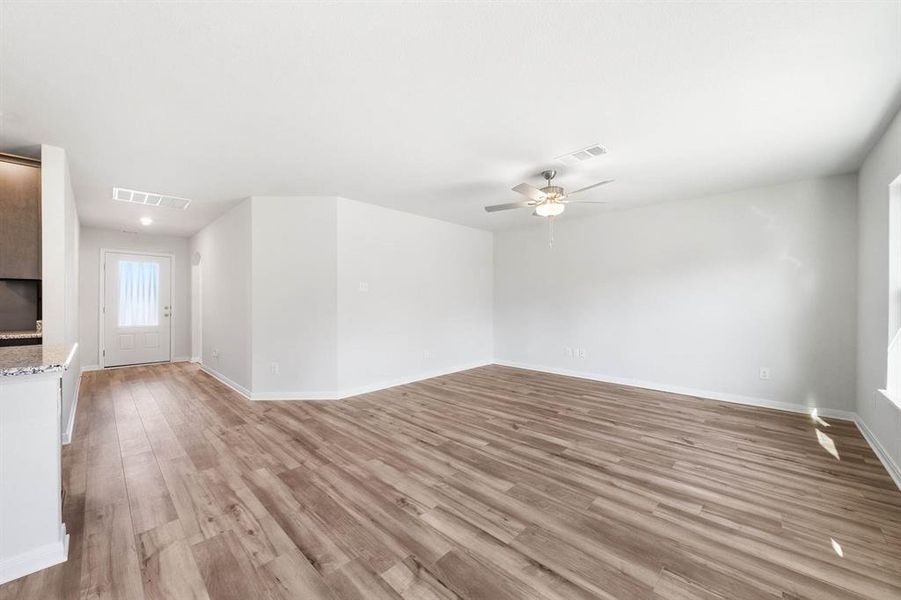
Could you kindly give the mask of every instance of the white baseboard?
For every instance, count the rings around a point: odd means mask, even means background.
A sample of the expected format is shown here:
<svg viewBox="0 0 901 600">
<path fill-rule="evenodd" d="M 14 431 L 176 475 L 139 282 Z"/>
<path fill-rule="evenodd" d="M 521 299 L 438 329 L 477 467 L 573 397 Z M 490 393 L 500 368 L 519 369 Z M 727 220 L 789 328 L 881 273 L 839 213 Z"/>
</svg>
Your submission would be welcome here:
<svg viewBox="0 0 901 600">
<path fill-rule="evenodd" d="M 62 445 L 67 445 L 71 442 L 74 432 L 75 420 L 79 397 L 80 393 L 81 375 L 84 371 L 84 368 L 79 374 L 76 383 L 76 389 L 75 389 L 73 402 L 66 428 L 62 435 L 62 440 L 61 441 Z"/>
<path fill-rule="evenodd" d="M 311 392 L 251 392 L 250 399 L 256 401 L 273 401 L 288 400 L 292 401 L 315 400 L 336 400 L 341 399 L 337 392 L 320 391 L 318 392 L 315 391 Z"/>
<path fill-rule="evenodd" d="M 877 437 L 869 428 L 865 422 L 859 415 L 855 415 L 855 422 L 862 435 L 871 447 L 898 488 L 901 490 L 901 469 L 895 462 L 879 441 Z"/>
<path fill-rule="evenodd" d="M 205 372 L 227 386 L 240 394 L 249 400 L 251 399 L 251 394 L 249 390 L 233 381 L 224 375 L 213 369 L 207 365 L 201 364 L 201 370 Z"/>
<path fill-rule="evenodd" d="M 338 393 L 338 398 L 347 398 L 380 390 L 433 378 L 493 364 L 491 361 L 480 361 L 471 363 L 424 372 L 418 374 L 375 383 L 342 390 Z"/>
<path fill-rule="evenodd" d="M 251 399 L 256 400 L 338 400 L 411 383 L 487 365 L 493 363 L 482 361 L 473 363 L 434 370 L 394 379 L 337 391 L 301 392 L 256 392 L 251 394 Z"/>
<path fill-rule="evenodd" d="M 715 400 L 738 404 L 768 408 L 790 412 L 809 414 L 816 408 L 818 416 L 854 421 L 857 416 L 855 412 L 795 403 L 788 403 L 762 398 L 697 389 L 605 375 L 510 361 L 498 361 L 494 364 L 516 368 L 561 375 L 602 382 Z"/>
<path fill-rule="evenodd" d="M 178 356 L 170 359 L 170 362 L 174 363 L 183 362 L 192 362 L 192 361 L 191 357 L 185 356 Z"/>
<path fill-rule="evenodd" d="M 194 357 L 192 357 L 190 358 L 190 362 L 195 363 L 202 363 L 202 357 L 198 356 Z"/>
<path fill-rule="evenodd" d="M 102 370 L 102 369 L 99 365 L 95 364 L 93 365 L 85 365 L 81 367 L 81 372 L 84 373 L 84 372 Z"/>
<path fill-rule="evenodd" d="M 283 400 L 287 401 L 300 400 L 338 400 L 393 387 L 436 377 L 487 365 L 492 363 L 483 361 L 430 371 L 408 376 L 338 391 L 296 391 L 274 392 L 252 392 L 206 365 L 201 364 L 201 369 L 249 400 L 260 401 L 266 401 Z"/>
<path fill-rule="evenodd" d="M 0 560 L 0 585 L 63 562 L 67 560 L 68 554 L 69 535 L 65 531 L 65 525 L 61 524 L 60 529 L 61 536 L 60 540 L 18 555 Z"/>
</svg>

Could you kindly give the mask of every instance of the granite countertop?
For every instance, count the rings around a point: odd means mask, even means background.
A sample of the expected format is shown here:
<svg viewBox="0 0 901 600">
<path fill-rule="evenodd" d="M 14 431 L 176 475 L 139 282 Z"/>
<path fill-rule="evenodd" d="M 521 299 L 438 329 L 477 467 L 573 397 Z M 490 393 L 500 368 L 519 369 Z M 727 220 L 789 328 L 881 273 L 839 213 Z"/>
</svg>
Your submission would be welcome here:
<svg viewBox="0 0 901 600">
<path fill-rule="evenodd" d="M 0 331 L 0 340 L 21 339 L 33 339 L 42 337 L 42 331 L 38 330 L 25 330 L 21 331 Z"/>
<path fill-rule="evenodd" d="M 72 349 L 63 344 L 45 344 L 43 345 L 19 346 L 0 347 L 0 377 L 28 375 L 44 373 L 61 372 L 67 370 L 72 353 Z"/>
</svg>

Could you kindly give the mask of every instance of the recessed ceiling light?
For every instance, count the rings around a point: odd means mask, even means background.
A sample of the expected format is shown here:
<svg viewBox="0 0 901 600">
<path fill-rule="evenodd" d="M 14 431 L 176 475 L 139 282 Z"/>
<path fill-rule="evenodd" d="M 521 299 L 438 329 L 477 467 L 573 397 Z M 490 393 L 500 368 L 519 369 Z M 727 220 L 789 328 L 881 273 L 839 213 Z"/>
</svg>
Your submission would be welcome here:
<svg viewBox="0 0 901 600">
<path fill-rule="evenodd" d="M 149 226 L 153 223 L 153 219 L 149 217 L 141 217 L 140 219 L 140 223 L 144 226 Z"/>
</svg>

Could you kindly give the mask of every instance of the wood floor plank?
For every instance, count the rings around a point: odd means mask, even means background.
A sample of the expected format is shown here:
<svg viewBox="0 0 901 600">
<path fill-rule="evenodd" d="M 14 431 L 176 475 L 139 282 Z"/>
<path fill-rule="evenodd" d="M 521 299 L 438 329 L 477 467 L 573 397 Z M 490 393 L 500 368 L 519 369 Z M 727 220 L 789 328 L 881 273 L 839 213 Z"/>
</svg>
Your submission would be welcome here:
<svg viewBox="0 0 901 600">
<path fill-rule="evenodd" d="M 447 588 L 439 581 L 433 575 L 411 556 L 396 564 L 382 574 L 382 578 L 405 600 L 456 600 L 461 597 Z"/>
<path fill-rule="evenodd" d="M 208 594 L 211 600 L 245 600 L 249 598 L 264 598 L 270 595 L 251 565 L 238 540 L 233 531 L 226 532 L 193 545 L 192 554 L 198 566 Z"/>
<path fill-rule="evenodd" d="M 401 596 L 383 580 L 376 575 L 365 561 L 361 559 L 354 559 L 337 570 L 329 574 L 326 578 L 329 586 L 338 596 L 347 600 L 403 600 Z"/>
<path fill-rule="evenodd" d="M 145 595 L 147 599 L 188 600 L 209 600 L 207 590 L 192 554 L 190 546 L 178 521 L 173 521 L 138 535 L 141 566 Z"/>
<path fill-rule="evenodd" d="M 313 600 L 335 600 L 336 597 L 319 572 L 312 566 L 301 552 L 294 550 L 285 553 L 267 563 L 262 570 L 262 577 L 274 599 L 291 600 L 298 598 Z"/>
<path fill-rule="evenodd" d="M 80 588 L 82 599 L 96 599 L 143 598 L 143 589 L 130 512 L 127 502 L 118 502 L 110 504 L 102 504 L 89 498 L 85 513 L 85 529 Z"/>
<path fill-rule="evenodd" d="M 167 523 L 178 517 L 176 510 L 153 452 L 148 450 L 139 454 L 123 454 L 123 466 L 134 528 L 135 533 L 140 533 Z"/>
<path fill-rule="evenodd" d="M 64 516 L 71 537 L 68 562 L 1 586 L 1 600 L 188 598 L 266 598 L 447 600 L 451 599 L 614 600 L 845 600 L 901 598 L 901 495 L 853 423 L 496 366 L 483 367 L 334 402 L 250 402 L 190 364 L 177 363 L 86 373 L 82 380 L 74 440 L 63 451 Z"/>
</svg>

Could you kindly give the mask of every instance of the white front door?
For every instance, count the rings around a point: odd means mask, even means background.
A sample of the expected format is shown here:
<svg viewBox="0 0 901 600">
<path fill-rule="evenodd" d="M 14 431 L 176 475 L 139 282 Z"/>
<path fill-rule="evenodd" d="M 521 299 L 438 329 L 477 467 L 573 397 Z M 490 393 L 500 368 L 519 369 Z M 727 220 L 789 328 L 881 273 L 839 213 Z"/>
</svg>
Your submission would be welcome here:
<svg viewBox="0 0 901 600">
<path fill-rule="evenodd" d="M 102 363 L 104 367 L 170 361 L 171 285 L 171 262 L 169 257 L 111 252 L 104 252 L 104 295 L 102 313 L 104 334 L 103 338 Z"/>
</svg>

